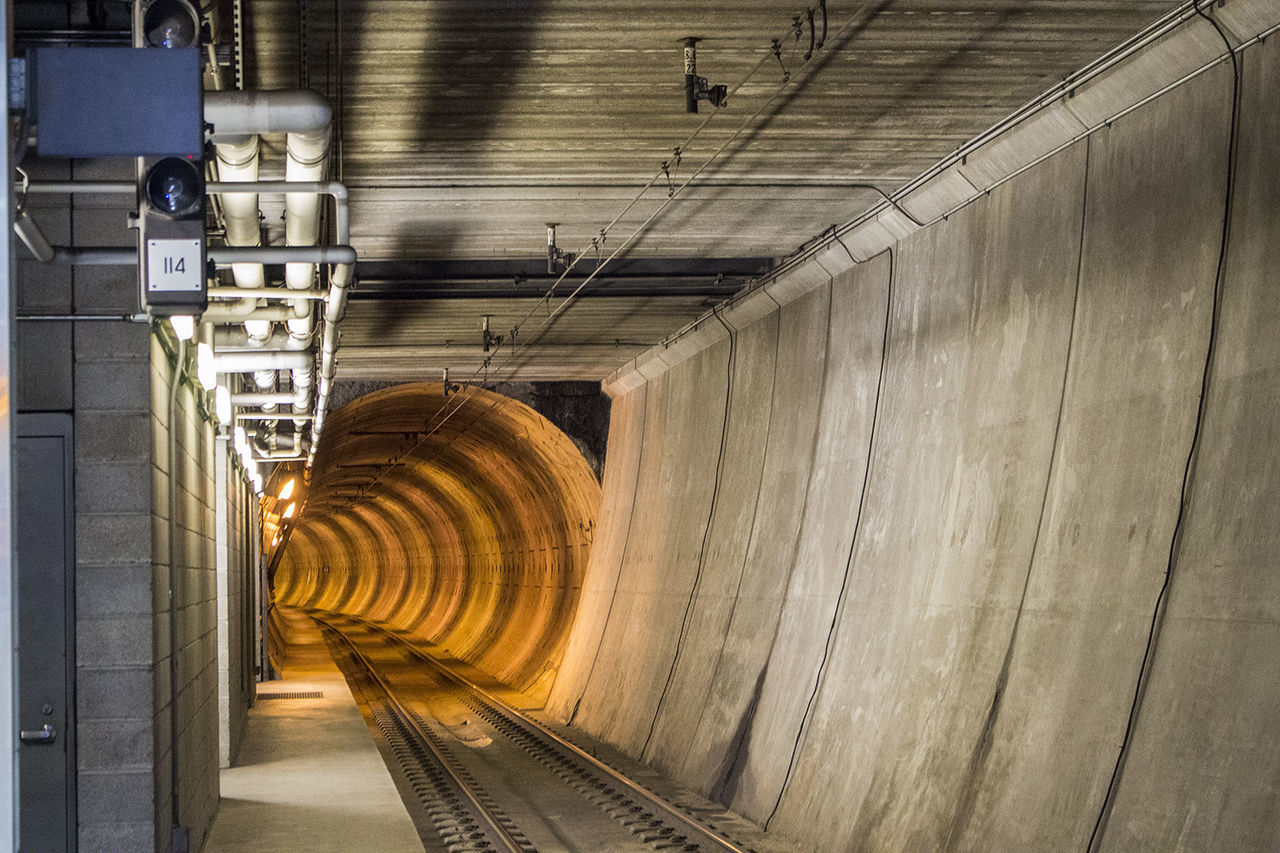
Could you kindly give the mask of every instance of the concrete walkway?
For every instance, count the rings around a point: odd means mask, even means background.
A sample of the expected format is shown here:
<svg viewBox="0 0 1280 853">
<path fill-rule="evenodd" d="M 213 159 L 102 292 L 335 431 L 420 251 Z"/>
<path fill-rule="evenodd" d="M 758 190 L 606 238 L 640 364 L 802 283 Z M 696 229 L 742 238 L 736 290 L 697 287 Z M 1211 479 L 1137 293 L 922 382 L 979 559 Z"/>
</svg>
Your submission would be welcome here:
<svg viewBox="0 0 1280 853">
<path fill-rule="evenodd" d="M 221 772 L 221 802 L 205 851 L 421 851 L 423 846 L 344 680 L 332 662 L 318 631 L 308 619 L 289 619 L 290 641 L 283 680 L 259 684 L 259 700 L 250 712 L 246 736 L 234 766 Z M 321 699 L 261 699 L 264 694 L 322 692 Z"/>
</svg>

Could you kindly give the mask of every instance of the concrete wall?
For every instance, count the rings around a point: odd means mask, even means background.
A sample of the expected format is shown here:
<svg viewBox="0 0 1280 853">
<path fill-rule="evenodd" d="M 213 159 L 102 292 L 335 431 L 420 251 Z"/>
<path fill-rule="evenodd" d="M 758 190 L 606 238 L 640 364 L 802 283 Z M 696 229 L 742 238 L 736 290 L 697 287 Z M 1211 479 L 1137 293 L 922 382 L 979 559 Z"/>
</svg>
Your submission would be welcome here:
<svg viewBox="0 0 1280 853">
<path fill-rule="evenodd" d="M 170 846 L 168 491 L 170 480 L 167 451 L 170 356 L 146 324 L 119 322 L 23 322 L 18 325 L 18 410 L 25 412 L 69 412 L 73 415 L 75 498 L 75 668 L 78 846 L 85 850 L 164 850 Z M 188 383 L 180 393 L 181 415 L 174 431 L 178 441 L 179 537 L 179 752 L 181 815 L 197 847 L 217 807 L 218 727 L 214 523 L 214 432 Z M 42 266 L 19 245 L 18 307 L 22 314 L 126 315 L 138 311 L 137 280 L 134 268 Z M 136 236 L 125 227 L 132 204 L 126 197 L 81 195 L 76 197 L 32 196 L 31 213 L 53 243 L 57 244 L 135 246 Z M 33 179 L 132 180 L 132 164 L 85 161 L 74 163 L 29 158 L 24 165 Z M 243 490 L 228 515 L 241 531 L 256 507 Z M 245 631 L 237 610 L 229 618 L 232 634 Z M 237 691 L 241 718 L 246 686 Z"/>
<path fill-rule="evenodd" d="M 356 614 L 420 636 L 509 684 L 545 697 L 557 671 L 577 604 L 583 574 L 593 539 L 601 488 L 575 442 L 530 407 L 492 391 L 470 387 L 445 399 L 441 383 L 414 383 L 370 393 L 331 413 L 309 482 L 296 500 L 305 500 L 274 577 L 274 600 L 279 604 Z"/>
<path fill-rule="evenodd" d="M 1112 805 L 1098 832 L 1104 849 L 1274 849 L 1280 842 L 1280 718 L 1273 713 L 1280 676 L 1280 558 L 1277 368 L 1280 316 L 1274 304 L 1280 123 L 1271 107 L 1280 88 L 1280 52 L 1272 41 L 1244 52 L 1238 180 L 1217 325 L 1214 300 L 1226 200 L 1232 72 L 1224 64 L 1033 168 L 962 211 L 806 293 L 615 399 L 600 525 L 565 663 L 550 697 L 551 710 L 811 849 L 1085 849 L 1106 802 Z M 1153 624 L 1158 629 L 1140 703 L 1134 701 Z M 1214 343 L 1205 408 L 1198 406 L 1211 337 Z M 1136 722 L 1117 773 L 1131 709 Z"/>
<path fill-rule="evenodd" d="M 208 394 L 193 381 L 189 369 L 178 389 L 175 421 L 170 419 L 170 397 L 174 357 L 157 334 L 152 336 L 153 493 L 152 534 L 158 545 L 152 586 L 159 594 L 153 621 L 155 654 L 154 729 L 156 748 L 156 849 L 163 849 L 169 842 L 173 821 L 172 695 L 177 699 L 178 826 L 190 828 L 192 849 L 199 849 L 218 804 L 219 731 L 218 682 L 215 448 L 214 426 L 209 418 Z M 169 600 L 170 585 L 176 604 L 176 626 L 171 634 Z M 173 655 L 176 659 L 177 692 L 170 691 Z M 169 489 L 176 489 L 174 507 L 176 523 L 171 524 Z M 175 453 L 170 466 L 168 452 L 171 445 Z"/>
<path fill-rule="evenodd" d="M 236 463 L 236 457 L 229 437 L 218 436 L 214 455 L 217 622 L 219 745 L 219 766 L 228 768 L 235 758 L 247 724 L 247 714 L 256 690 L 253 639 L 253 578 L 258 566 L 258 547 L 256 531 L 257 499 L 242 469 Z"/>
</svg>

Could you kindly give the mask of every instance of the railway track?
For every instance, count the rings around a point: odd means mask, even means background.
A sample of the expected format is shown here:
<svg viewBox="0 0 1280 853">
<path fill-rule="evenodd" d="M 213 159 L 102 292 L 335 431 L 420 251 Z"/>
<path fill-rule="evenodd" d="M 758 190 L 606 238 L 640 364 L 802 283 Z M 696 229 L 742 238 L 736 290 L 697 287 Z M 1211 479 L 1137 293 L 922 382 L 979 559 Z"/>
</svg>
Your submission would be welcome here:
<svg viewBox="0 0 1280 853">
<path fill-rule="evenodd" d="M 400 770 L 398 784 L 427 851 L 451 853 L 466 851 L 602 850 L 620 853 L 631 851 L 732 851 L 746 853 L 754 848 L 727 834 L 723 824 L 746 826 L 743 820 L 697 797 L 677 797 L 674 804 L 606 764 L 526 714 L 510 706 L 455 673 L 401 637 L 364 620 L 333 614 L 312 613 L 371 725 L 384 740 L 382 748 L 389 765 Z"/>
</svg>

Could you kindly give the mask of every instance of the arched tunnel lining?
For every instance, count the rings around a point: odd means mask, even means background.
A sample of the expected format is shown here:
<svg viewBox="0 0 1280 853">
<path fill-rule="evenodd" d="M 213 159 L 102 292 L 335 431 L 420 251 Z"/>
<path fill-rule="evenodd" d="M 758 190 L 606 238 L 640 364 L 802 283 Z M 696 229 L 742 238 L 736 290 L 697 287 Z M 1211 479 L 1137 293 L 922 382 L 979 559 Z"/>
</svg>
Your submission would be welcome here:
<svg viewBox="0 0 1280 853">
<path fill-rule="evenodd" d="M 481 388 L 469 388 L 445 400 L 439 383 L 397 386 L 367 395 L 332 413 L 306 499 L 275 577 L 275 598 L 278 603 L 358 615 L 422 637 L 516 688 L 544 695 L 553 680 L 575 612 L 599 502 L 599 485 L 573 441 L 525 405 Z"/>
<path fill-rule="evenodd" d="M 1280 807 L 1269 793 L 1280 769 L 1273 684 L 1280 683 L 1276 433 L 1280 431 L 1274 287 L 1279 120 L 1267 101 L 1280 86 L 1280 49 L 1245 53 L 1239 172 L 1219 328 L 1213 327 L 1214 284 L 1223 231 L 1232 70 L 1223 65 L 1029 170 L 973 205 L 739 328 L 728 311 L 729 337 L 669 366 L 657 355 L 641 379 L 624 375 L 614 404 L 599 537 L 550 711 L 811 849 L 1085 849 L 1108 795 L 1176 529 L 1211 334 L 1220 349 L 1209 378 L 1200 452 L 1162 631 L 1101 849 L 1273 848 Z"/>
<path fill-rule="evenodd" d="M 813 849 L 854 844 L 873 849 L 1086 848 L 1115 766 L 1177 520 L 1212 320 L 1214 268 L 1221 242 L 1231 74 L 1223 65 L 1038 165 L 970 207 L 773 312 L 615 399 L 599 529 L 579 611 L 547 709 Z M 1218 341 L 1178 572 L 1104 849 L 1271 848 L 1280 813 L 1270 791 L 1279 771 L 1273 686 L 1280 681 L 1276 530 L 1277 333 L 1274 287 L 1279 120 L 1267 101 L 1280 86 L 1280 53 L 1271 43 L 1245 53 L 1239 177 Z M 425 618 L 462 618 L 435 608 Z"/>
</svg>

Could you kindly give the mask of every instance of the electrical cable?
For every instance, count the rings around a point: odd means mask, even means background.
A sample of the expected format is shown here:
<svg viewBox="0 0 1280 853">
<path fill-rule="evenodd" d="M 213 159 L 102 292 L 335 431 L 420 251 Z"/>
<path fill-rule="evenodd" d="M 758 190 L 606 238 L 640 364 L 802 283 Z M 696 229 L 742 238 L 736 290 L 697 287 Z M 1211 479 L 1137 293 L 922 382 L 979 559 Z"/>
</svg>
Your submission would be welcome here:
<svg viewBox="0 0 1280 853">
<path fill-rule="evenodd" d="M 640 237 L 654 220 L 754 122 L 782 93 L 792 81 L 789 72 L 768 98 L 692 173 L 607 257 L 589 274 L 542 321 L 534 331 L 531 343 L 535 343 L 549 324 L 561 315 L 606 266 Z M 494 370 L 504 369 L 517 355 L 515 340 L 522 326 L 530 320 L 538 310 L 536 306 L 512 327 L 510 334 L 502 338 L 471 376 L 461 382 L 463 389 L 453 398 L 458 400 L 456 407 L 425 434 L 419 444 L 401 458 L 407 458 L 460 409 L 467 404 L 473 395 L 466 390 L 474 386 L 477 377 L 486 376 L 495 356 L 505 348 L 510 352 Z M 644 186 L 593 240 L 591 247 L 597 250 L 610 231 L 645 195 L 667 171 L 670 161 L 665 161 Z M 585 255 L 585 247 L 572 260 L 538 300 L 538 305 L 549 302 L 558 286 Z M 739 91 L 775 53 L 772 44 L 765 54 L 739 82 L 729 90 L 725 103 Z M 717 108 L 674 150 L 681 156 L 689 144 L 699 136 L 721 109 Z M 834 36 L 836 40 L 860 21 L 874 0 L 866 0 Z M 447 399 L 428 420 L 432 420 L 451 404 Z M 381 473 L 370 486 L 375 485 L 381 477 Z M 789 28 L 787 33 L 795 33 L 794 28 Z"/>
<path fill-rule="evenodd" d="M 891 206 L 918 227 L 922 228 L 926 227 L 926 223 L 918 219 L 904 208 L 897 199 L 879 187 L 873 184 L 862 182 L 854 182 L 847 185 L 853 188 L 865 188 L 876 192 Z"/>
<path fill-rule="evenodd" d="M 167 439 L 168 507 L 167 547 L 168 553 L 168 652 L 169 702 L 170 800 L 171 832 L 176 833 L 181 829 L 180 746 L 181 720 L 179 704 L 179 631 L 178 624 L 179 606 L 175 592 L 178 578 L 177 556 L 182 539 L 178 534 L 177 508 L 178 504 L 177 485 L 180 481 L 177 474 L 178 396 L 180 388 L 188 375 L 186 339 L 178 339 L 169 391 L 166 435 Z"/>
<path fill-rule="evenodd" d="M 856 549 L 871 476 L 881 401 L 888 361 L 896 268 L 895 255 L 892 247 L 886 249 L 889 260 L 886 300 L 886 310 L 882 341 L 882 350 L 867 446 L 868 451 L 845 569 L 814 683 L 799 725 L 785 774 L 774 805 L 763 825 L 766 831 L 779 810 L 797 761 L 801 744 L 820 689 L 842 614 Z"/>
<path fill-rule="evenodd" d="M 742 564 L 727 618 L 726 633 L 731 633 L 735 624 L 761 507 L 766 490 L 763 486 L 769 456 L 774 439 L 772 414 L 777 403 L 777 368 L 782 340 L 780 333 L 775 336 L 774 367 L 769 405 L 769 414 L 759 478 L 755 487 L 755 499 L 750 525 L 751 532 L 743 552 Z M 753 735 L 766 666 L 757 674 L 757 688 L 728 747 L 726 755 L 733 756 L 711 789 L 711 799 L 725 803 L 729 784 L 740 777 L 742 764 L 748 757 L 749 750 L 742 749 Z M 827 409 L 827 397 L 832 366 L 833 329 L 831 319 L 836 288 L 833 276 L 827 284 L 827 326 L 824 342 L 819 391 L 817 395 L 815 429 L 809 448 L 808 471 L 814 471 L 821 441 L 818 431 Z M 806 478 L 796 532 L 786 564 L 787 569 L 782 588 L 789 589 L 794 576 L 801 545 L 804 521 L 808 516 L 813 484 L 812 478 Z M 725 653 L 725 644 L 721 644 L 711 674 L 706 683 L 709 692 L 719 680 Z M 774 622 L 770 649 L 776 648 L 782 620 L 780 615 Z M 696 732 L 702 725 L 708 706 L 706 702 L 694 728 Z"/>
<path fill-rule="evenodd" d="M 704 171 L 784 92 L 791 81 L 789 72 L 770 96 L 683 182 L 635 229 L 629 237 L 602 262 L 548 315 L 534 332 L 536 336 L 573 302 L 585 287 L 599 275 L 603 269 L 645 232 L 648 227 L 680 193 L 684 191 Z M 666 172 L 660 167 L 644 187 L 600 233 L 599 242 L 632 209 Z M 472 377 L 486 369 L 504 345 L 514 350 L 514 339 L 519 330 L 538 311 L 535 306 L 513 327 L 512 334 L 499 344 Z M 539 303 L 548 301 L 557 287 L 585 255 L 585 249 L 577 253 L 573 261 L 542 296 Z M 837 39 L 861 20 L 863 15 L 872 4 L 872 0 L 867 0 L 837 32 Z M 730 92 L 725 102 L 744 85 L 774 53 L 772 46 L 767 53 Z M 709 115 L 677 151 L 683 153 L 689 144 L 721 110 Z M 512 356 L 508 356 L 499 367 L 510 362 Z"/>
<path fill-rule="evenodd" d="M 690 618 L 699 589 L 706 562 L 707 550 L 720 495 L 729 429 L 731 422 L 737 351 L 737 332 L 717 311 L 715 315 L 728 334 L 729 350 L 726 367 L 726 390 L 719 446 L 707 519 L 703 534 L 693 583 L 687 600 L 675 649 L 667 676 L 651 719 L 648 733 L 640 751 L 642 761 L 647 750 L 674 677 L 690 622 Z"/>
<path fill-rule="evenodd" d="M 1220 321 L 1222 294 L 1229 248 L 1239 136 L 1239 118 L 1242 80 L 1236 53 L 1225 33 L 1215 20 L 1200 8 L 1199 0 L 1194 0 L 1193 7 L 1196 13 L 1214 27 L 1226 46 L 1232 69 L 1232 94 L 1224 196 L 1224 210 L 1219 252 L 1215 274 L 1209 333 L 1195 422 L 1182 477 L 1179 505 L 1162 585 L 1159 589 L 1152 614 L 1146 643 L 1122 740 L 1105 795 L 1086 848 L 1091 853 L 1098 849 L 1112 808 L 1132 741 L 1132 736 L 1147 688 L 1167 606 L 1168 594 L 1185 534 L 1186 518 L 1202 436 Z"/>
<path fill-rule="evenodd" d="M 600 656 L 604 643 L 604 635 L 612 616 L 622 575 L 622 568 L 625 564 L 635 512 L 635 493 L 637 489 L 640 472 L 643 468 L 644 454 L 644 443 L 643 438 L 647 426 L 649 405 L 646 388 L 645 404 L 641 419 L 636 467 L 636 480 L 633 481 L 631 506 L 627 518 L 627 526 L 617 573 L 601 632 L 590 667 L 584 680 L 582 690 L 566 723 L 570 725 L 574 723 Z"/>
</svg>

